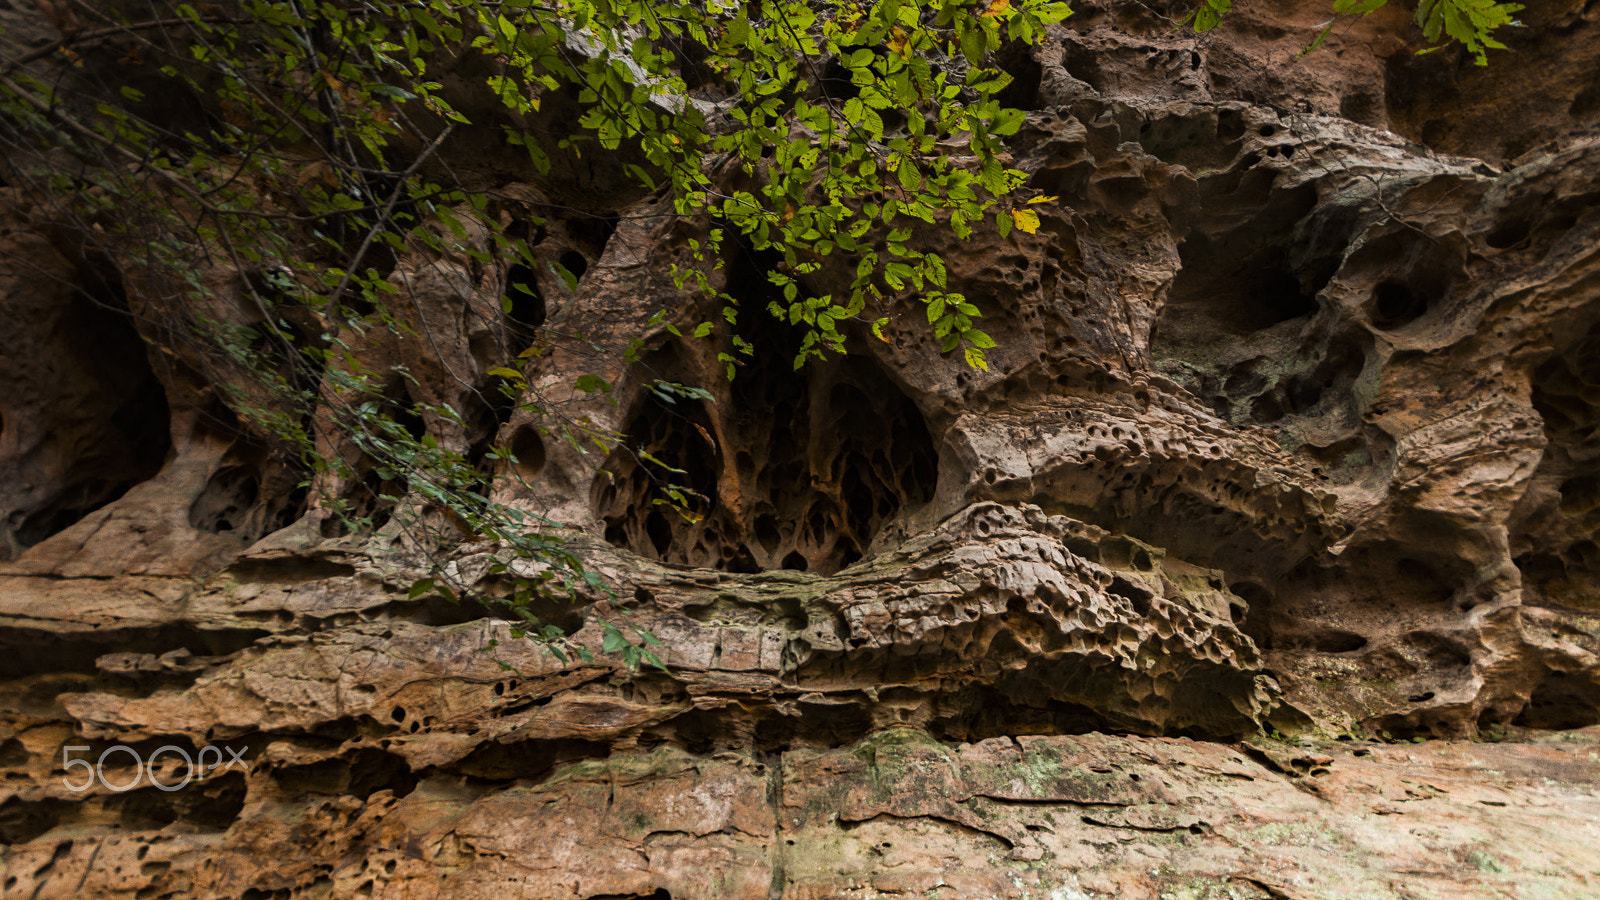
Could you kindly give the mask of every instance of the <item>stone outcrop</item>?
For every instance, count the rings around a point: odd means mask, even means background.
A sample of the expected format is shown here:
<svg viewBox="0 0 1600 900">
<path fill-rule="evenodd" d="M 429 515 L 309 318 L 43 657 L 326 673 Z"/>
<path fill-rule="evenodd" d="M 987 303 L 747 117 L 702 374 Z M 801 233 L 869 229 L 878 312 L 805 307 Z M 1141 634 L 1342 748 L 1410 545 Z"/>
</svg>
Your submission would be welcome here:
<svg viewBox="0 0 1600 900">
<path fill-rule="evenodd" d="M 1103 898 L 1590 897 L 1600 891 L 1600 544 L 1600 92 L 1600 12 L 1572 2 L 1536 9 L 1486 72 L 1450 52 L 1415 57 L 1398 7 L 1341 29 L 1319 54 L 1295 58 L 1327 14 L 1322 4 L 1284 1 L 1240 9 L 1210 36 L 1172 32 L 1161 3 L 1087 5 L 1037 53 L 1005 52 L 1008 101 L 1030 111 L 1010 153 L 1047 202 L 1037 234 L 922 234 L 998 343 L 984 372 L 941 355 L 915 302 L 893 308 L 881 341 L 854 332 L 849 356 L 792 371 L 796 335 L 772 320 L 749 323 L 758 353 L 728 382 L 717 339 L 677 339 L 719 307 L 673 286 L 696 226 L 657 216 L 659 201 L 568 171 L 540 181 L 464 141 L 440 151 L 519 202 L 571 207 L 547 223 L 533 253 L 580 276 L 569 294 L 548 271 L 466 258 L 397 258 L 392 279 L 418 301 L 400 315 L 431 343 L 394 340 L 363 350 L 414 375 L 392 391 L 463 413 L 407 423 L 465 454 L 510 445 L 494 496 L 550 520 L 611 590 L 537 611 L 595 652 L 592 662 L 515 639 L 501 611 L 407 591 L 422 571 L 414 543 L 374 505 L 375 534 L 345 534 L 155 315 L 158 303 L 16 187 L 0 187 L 0 271 L 0 528 L 0 843 L 4 897 L 472 898 L 991 897 Z M 609 457 L 542 435 L 535 415 L 492 399 L 489 369 L 554 334 L 532 385 L 547 408 L 629 436 Z M 159 778 L 182 781 L 181 754 L 219 754 L 184 788 L 77 789 L 62 748 L 93 761 L 118 744 L 160 759 Z M 713 279 L 750 310 L 766 306 L 765 261 L 736 247 Z M 608 620 L 648 630 L 666 667 L 630 669 L 601 651 Z M 674 462 L 699 505 L 688 518 L 654 506 L 658 480 L 642 452 Z M 493 595 L 501 547 L 465 543 L 451 572 Z M 237 270 L 204 269 L 219 321 L 247 324 Z M 356 478 L 316 481 L 309 492 L 354 502 L 384 491 L 355 448 Z M 577 373 L 598 372 L 615 388 L 602 398 L 570 390 Z M 127 751 L 104 757 L 112 785 L 136 777 Z M 696 386 L 712 399 L 661 396 L 658 381 Z"/>
</svg>

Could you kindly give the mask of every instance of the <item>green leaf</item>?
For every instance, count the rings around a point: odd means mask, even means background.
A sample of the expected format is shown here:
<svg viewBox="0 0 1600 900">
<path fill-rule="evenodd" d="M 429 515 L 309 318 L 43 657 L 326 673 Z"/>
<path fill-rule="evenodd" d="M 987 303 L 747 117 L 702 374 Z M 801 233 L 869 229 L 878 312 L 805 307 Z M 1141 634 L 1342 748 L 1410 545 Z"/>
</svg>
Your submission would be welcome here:
<svg viewBox="0 0 1600 900">
<path fill-rule="evenodd" d="M 902 158 L 896 173 L 899 184 L 908 191 L 914 191 L 919 189 L 923 182 L 923 178 L 917 171 L 915 166 L 910 160 Z"/>
<path fill-rule="evenodd" d="M 1000 115 L 989 129 L 990 133 L 997 135 L 1006 136 L 1015 134 L 1025 120 L 1026 116 L 1025 112 L 1020 109 L 1002 109 Z"/>
<path fill-rule="evenodd" d="M 963 54 L 970 65 L 976 66 L 981 64 L 987 47 L 987 40 L 981 28 L 974 26 L 962 33 L 960 37 L 960 46 Z"/>
</svg>

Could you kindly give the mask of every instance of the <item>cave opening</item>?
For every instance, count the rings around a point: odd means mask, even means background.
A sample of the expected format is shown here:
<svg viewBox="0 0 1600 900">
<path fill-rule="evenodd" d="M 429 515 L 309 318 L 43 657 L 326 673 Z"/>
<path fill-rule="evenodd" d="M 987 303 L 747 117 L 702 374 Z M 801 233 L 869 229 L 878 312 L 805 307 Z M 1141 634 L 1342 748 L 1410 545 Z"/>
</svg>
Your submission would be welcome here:
<svg viewBox="0 0 1600 900">
<path fill-rule="evenodd" d="M 873 363 L 858 355 L 812 363 L 797 371 L 791 366 L 803 336 L 800 329 L 762 313 L 754 316 L 745 338 L 759 349 L 732 381 L 707 385 L 716 402 L 644 390 L 624 430 L 630 437 L 604 465 L 591 497 L 611 544 L 669 563 L 739 572 L 778 570 L 831 574 L 866 558 L 880 532 L 900 514 L 933 500 L 939 458 L 922 415 L 910 398 Z M 640 368 L 665 378 L 688 378 L 687 372 L 718 372 L 720 367 L 693 354 L 714 354 L 718 348 L 687 343 L 660 350 Z M 730 284 L 766 285 L 764 261 L 748 253 L 730 265 Z M 743 308 L 763 309 L 776 289 L 757 288 L 741 299 Z"/>
<path fill-rule="evenodd" d="M 1180 265 L 1151 336 L 1152 353 L 1167 368 L 1179 373 L 1187 365 L 1213 370 L 1230 356 L 1241 359 L 1260 354 L 1262 347 L 1281 353 L 1279 344 L 1289 323 L 1308 319 L 1320 309 L 1316 298 L 1328 281 L 1330 266 L 1326 259 L 1308 257 L 1296 236 L 1317 206 L 1316 190 L 1310 186 L 1278 190 L 1273 174 L 1245 158 L 1204 190 L 1215 207 L 1215 221 L 1193 230 L 1178 247 Z M 1197 383 L 1194 387 L 1200 395 L 1215 397 L 1217 392 Z"/>
<path fill-rule="evenodd" d="M 1582 673 L 1571 673 L 1560 670 L 1548 671 L 1532 692 L 1526 705 L 1513 722 L 1516 726 L 1552 730 L 1567 730 L 1589 727 L 1600 723 L 1600 702 L 1596 701 L 1596 681 Z"/>
<path fill-rule="evenodd" d="M 16 543 L 25 548 L 42 542 L 125 495 L 131 488 L 154 477 L 165 464 L 171 450 L 171 415 L 164 387 L 150 364 L 145 345 L 132 320 L 122 279 L 109 265 L 86 264 L 60 323 L 71 332 L 63 336 L 71 354 L 60 366 L 60 383 L 41 452 L 50 458 L 49 468 L 59 473 L 48 493 L 26 508 L 11 512 L 11 524 Z"/>
</svg>

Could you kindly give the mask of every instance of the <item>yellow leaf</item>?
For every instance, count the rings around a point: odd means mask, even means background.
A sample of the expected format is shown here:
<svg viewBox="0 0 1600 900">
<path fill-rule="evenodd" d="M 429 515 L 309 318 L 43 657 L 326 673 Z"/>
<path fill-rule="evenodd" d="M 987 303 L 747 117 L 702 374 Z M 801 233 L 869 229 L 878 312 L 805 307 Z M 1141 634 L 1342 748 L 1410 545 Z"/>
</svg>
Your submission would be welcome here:
<svg viewBox="0 0 1600 900">
<path fill-rule="evenodd" d="M 895 27 L 892 31 L 888 44 L 889 49 L 895 53 L 904 57 L 909 55 L 909 36 L 903 28 Z"/>
<path fill-rule="evenodd" d="M 1047 196 L 1039 196 L 1028 200 L 1026 204 L 1036 204 L 1056 201 L 1060 197 L 1057 195 L 1051 195 Z"/>
<path fill-rule="evenodd" d="M 1040 218 L 1037 212 L 1025 209 L 1014 209 L 1009 212 L 1015 226 L 1018 230 L 1028 234 L 1036 233 L 1040 224 Z"/>
<path fill-rule="evenodd" d="M 996 17 L 1007 10 L 1010 5 L 1010 0 L 992 0 L 984 12 L 980 14 L 983 17 Z"/>
</svg>

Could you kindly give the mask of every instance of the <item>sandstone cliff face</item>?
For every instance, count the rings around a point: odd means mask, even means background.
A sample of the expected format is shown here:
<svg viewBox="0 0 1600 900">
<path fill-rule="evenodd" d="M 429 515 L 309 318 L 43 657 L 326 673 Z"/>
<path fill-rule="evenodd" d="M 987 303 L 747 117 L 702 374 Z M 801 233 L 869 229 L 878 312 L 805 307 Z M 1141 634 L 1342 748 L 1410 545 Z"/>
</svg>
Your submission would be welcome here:
<svg viewBox="0 0 1600 900">
<path fill-rule="evenodd" d="M 926 235 L 999 343 L 986 374 L 941 356 L 913 306 L 846 358 L 790 372 L 791 335 L 759 325 L 760 359 L 726 382 L 715 342 L 676 339 L 648 319 L 664 305 L 684 324 L 716 312 L 671 283 L 693 231 L 590 172 L 537 183 L 469 142 L 445 152 L 510 195 L 581 208 L 550 223 L 535 250 L 582 276 L 571 297 L 537 272 L 451 259 L 398 259 L 393 278 L 420 300 L 406 315 L 436 340 L 373 350 L 410 368 L 412 400 L 467 409 L 466 423 L 420 422 L 448 446 L 512 445 L 521 462 L 497 496 L 557 521 L 619 597 L 547 612 L 598 650 L 601 618 L 623 610 L 662 641 L 667 672 L 559 659 L 511 636 L 491 611 L 405 595 L 419 564 L 403 533 L 343 536 L 280 462 L 219 411 L 218 390 L 163 347 L 138 281 L 85 254 L 18 190 L 1 187 L 0 272 L 0 472 L 8 560 L 0 571 L 0 863 L 4 897 L 526 897 L 1579 898 L 1600 894 L 1600 469 L 1600 87 L 1600 12 L 1573 2 L 1538 8 L 1487 73 L 1452 55 L 1412 56 L 1398 9 L 1342 32 L 1321 54 L 1294 60 L 1325 14 L 1322 4 L 1284 1 L 1240 10 L 1212 36 L 1184 36 L 1145 5 L 1087 5 L 1036 55 L 1012 54 L 1010 101 L 1032 112 L 1012 144 L 1014 164 L 1051 196 L 1037 235 Z M 527 413 L 474 407 L 490 368 L 545 327 L 606 351 L 599 359 L 557 346 L 540 374 L 546 398 L 682 465 L 709 514 L 694 524 L 652 510 L 648 473 L 541 437 Z M 115 744 L 234 756 L 178 791 L 65 787 L 62 747 L 92 760 Z M 760 260 L 733 255 L 718 287 L 761 307 Z M 468 544 L 453 563 L 461 577 L 492 588 L 495 547 Z M 648 388 L 654 378 L 705 387 L 716 399 L 663 405 Z M 578 371 L 612 380 L 615 404 L 560 393 Z M 204 271 L 226 321 L 241 272 Z M 504 315 L 497 301 L 515 282 L 538 296 Z M 619 347 L 642 333 L 653 350 L 631 367 Z"/>
</svg>

